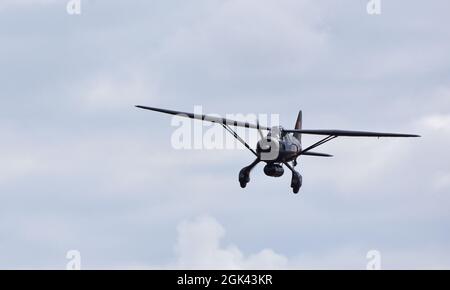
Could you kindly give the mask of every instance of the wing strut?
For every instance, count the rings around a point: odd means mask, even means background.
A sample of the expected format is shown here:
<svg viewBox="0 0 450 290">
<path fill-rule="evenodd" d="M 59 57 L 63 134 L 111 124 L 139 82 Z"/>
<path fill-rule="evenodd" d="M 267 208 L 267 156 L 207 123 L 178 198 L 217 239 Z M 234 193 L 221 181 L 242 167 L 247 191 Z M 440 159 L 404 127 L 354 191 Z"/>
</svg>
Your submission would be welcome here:
<svg viewBox="0 0 450 290">
<path fill-rule="evenodd" d="M 339 136 L 333 135 L 331 135 L 317 142 L 303 150 L 298 154 L 299 156 L 313 149 L 330 141 L 338 137 Z"/>
<path fill-rule="evenodd" d="M 235 138 L 239 141 L 249 150 L 257 157 L 258 157 L 257 153 L 240 137 L 237 133 L 226 124 L 222 124 L 224 123 L 220 124 L 223 126 L 225 130 L 226 130 L 231 134 L 232 134 L 234 138 Z"/>
</svg>

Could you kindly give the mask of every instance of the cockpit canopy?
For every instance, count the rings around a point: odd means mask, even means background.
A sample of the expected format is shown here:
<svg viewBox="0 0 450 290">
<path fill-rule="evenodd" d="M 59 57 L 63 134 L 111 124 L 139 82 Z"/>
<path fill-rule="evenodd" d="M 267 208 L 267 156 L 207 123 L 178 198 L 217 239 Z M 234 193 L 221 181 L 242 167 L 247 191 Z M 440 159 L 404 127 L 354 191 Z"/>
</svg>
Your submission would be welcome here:
<svg viewBox="0 0 450 290">
<path fill-rule="evenodd" d="M 283 130 L 284 129 L 280 126 L 275 126 L 271 128 L 271 131 L 269 131 L 267 137 L 279 140 L 282 138 Z"/>
</svg>

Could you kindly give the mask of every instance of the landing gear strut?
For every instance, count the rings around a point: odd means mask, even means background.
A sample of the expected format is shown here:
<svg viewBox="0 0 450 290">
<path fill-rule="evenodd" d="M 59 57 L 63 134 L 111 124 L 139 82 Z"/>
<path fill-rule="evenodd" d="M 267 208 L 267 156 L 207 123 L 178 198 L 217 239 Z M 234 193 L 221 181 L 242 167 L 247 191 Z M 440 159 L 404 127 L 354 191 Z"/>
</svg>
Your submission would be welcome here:
<svg viewBox="0 0 450 290">
<path fill-rule="evenodd" d="M 240 171 L 239 176 L 239 181 L 241 188 L 245 188 L 248 182 L 249 184 L 250 180 L 250 173 L 253 168 L 260 162 L 260 159 L 258 157 L 253 163 L 246 167 L 245 167 Z"/>
</svg>

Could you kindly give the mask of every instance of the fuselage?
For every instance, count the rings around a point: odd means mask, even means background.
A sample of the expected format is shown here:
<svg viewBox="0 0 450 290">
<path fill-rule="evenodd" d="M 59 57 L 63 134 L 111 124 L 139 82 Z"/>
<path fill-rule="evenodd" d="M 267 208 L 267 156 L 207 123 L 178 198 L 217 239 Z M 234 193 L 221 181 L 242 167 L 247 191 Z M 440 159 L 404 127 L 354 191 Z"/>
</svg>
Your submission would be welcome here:
<svg viewBox="0 0 450 290">
<path fill-rule="evenodd" d="M 300 140 L 299 140 L 291 134 L 283 134 L 282 127 L 274 127 L 266 137 L 258 142 L 256 151 L 260 160 L 265 162 L 269 164 L 276 164 L 288 162 L 293 161 L 297 158 L 302 149 Z"/>
</svg>

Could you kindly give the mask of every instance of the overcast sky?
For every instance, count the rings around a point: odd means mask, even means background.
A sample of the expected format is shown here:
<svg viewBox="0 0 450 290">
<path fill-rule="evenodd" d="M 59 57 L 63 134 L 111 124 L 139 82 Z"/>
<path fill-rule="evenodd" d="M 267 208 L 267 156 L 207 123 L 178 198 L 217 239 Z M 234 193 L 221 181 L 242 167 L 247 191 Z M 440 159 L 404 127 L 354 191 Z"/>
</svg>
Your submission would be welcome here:
<svg viewBox="0 0 450 290">
<path fill-rule="evenodd" d="M 425 1 L 399 0 L 382 2 L 382 15 L 367 15 L 365 1 L 251 0 L 127 1 L 105 0 L 82 0 L 81 16 L 66 13 L 67 0 L 0 0 L 0 268 L 66 268 L 66 251 L 79 250 L 83 268 L 366 268 L 368 250 L 379 250 L 383 268 L 450 268 L 450 63 L 450 2 L 445 0 Z M 202 105 L 205 113 L 276 113 L 285 127 L 293 127 L 299 109 L 303 109 L 304 127 L 404 132 L 422 134 L 421 139 L 338 139 L 320 147 L 320 151 L 336 155 L 332 159 L 301 157 L 299 167 L 305 182 L 298 196 L 291 194 L 289 173 L 278 179 L 264 176 L 261 164 L 255 169 L 247 189 L 241 191 L 237 178 L 239 170 L 252 162 L 252 155 L 242 150 L 176 150 L 171 147 L 171 117 L 133 108 L 137 104 L 192 111 L 195 105 Z M 304 137 L 304 144 L 311 144 L 316 138 Z"/>
</svg>

